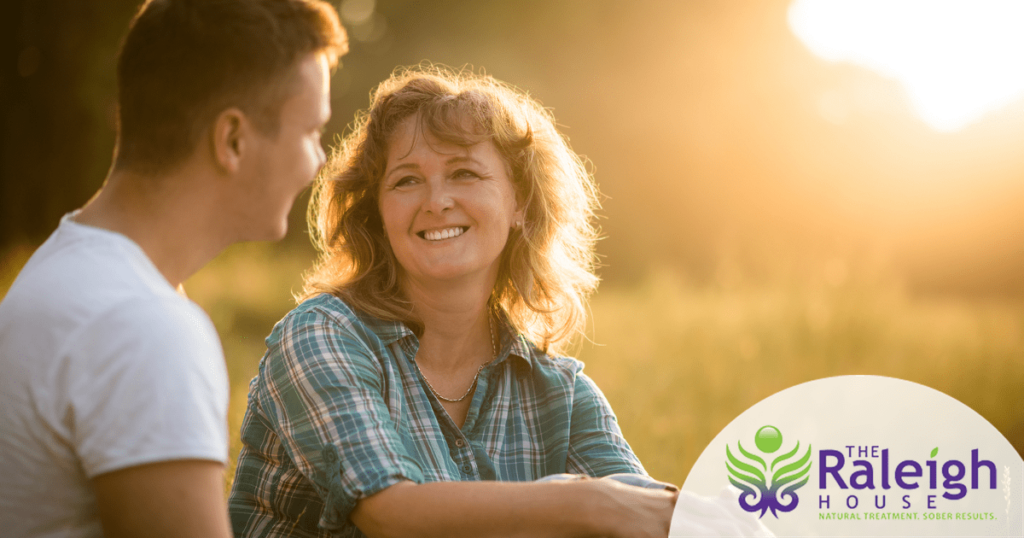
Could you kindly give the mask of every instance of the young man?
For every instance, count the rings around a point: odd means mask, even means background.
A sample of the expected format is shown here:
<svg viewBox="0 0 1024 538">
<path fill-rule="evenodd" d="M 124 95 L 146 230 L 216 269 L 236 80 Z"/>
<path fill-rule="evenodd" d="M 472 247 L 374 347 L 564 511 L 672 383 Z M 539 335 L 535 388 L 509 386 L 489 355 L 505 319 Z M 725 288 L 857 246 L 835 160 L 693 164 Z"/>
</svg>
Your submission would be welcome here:
<svg viewBox="0 0 1024 538">
<path fill-rule="evenodd" d="M 319 135 L 330 114 L 328 70 L 346 50 L 345 35 L 331 6 L 317 0 L 151 0 L 134 17 L 118 61 L 119 131 L 114 163 L 103 189 L 81 210 L 65 216 L 57 230 L 30 259 L 0 305 L 0 526 L 5 537 L 66 536 L 224 537 L 230 534 L 223 492 L 223 467 L 227 454 L 226 415 L 229 384 L 215 328 L 200 308 L 175 291 L 183 281 L 234 241 L 279 239 L 285 234 L 289 210 L 297 195 L 309 184 L 325 160 Z"/>
</svg>

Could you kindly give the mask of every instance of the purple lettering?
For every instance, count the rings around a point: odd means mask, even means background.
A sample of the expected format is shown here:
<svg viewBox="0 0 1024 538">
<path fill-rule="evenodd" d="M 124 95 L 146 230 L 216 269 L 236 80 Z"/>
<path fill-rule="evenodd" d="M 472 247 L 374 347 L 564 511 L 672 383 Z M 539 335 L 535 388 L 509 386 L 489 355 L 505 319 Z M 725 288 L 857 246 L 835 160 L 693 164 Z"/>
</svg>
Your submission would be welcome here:
<svg viewBox="0 0 1024 538">
<path fill-rule="evenodd" d="M 844 466 L 845 459 L 841 452 L 834 450 L 821 450 L 819 453 L 819 489 L 827 489 L 827 475 L 831 474 L 833 478 L 841 489 L 847 489 L 847 485 L 839 474 L 839 470 Z M 835 465 L 828 465 L 828 457 L 833 457 L 836 461 Z"/>
<path fill-rule="evenodd" d="M 986 460 L 979 460 L 979 449 L 972 449 L 972 461 L 971 468 L 972 476 L 971 489 L 978 489 L 980 467 L 987 467 L 989 471 L 990 483 L 990 489 L 996 489 L 997 485 L 997 479 L 996 470 L 993 462 Z"/>
<path fill-rule="evenodd" d="M 918 488 L 918 482 L 907 482 L 903 479 L 906 477 L 918 477 L 922 476 L 922 470 L 920 465 L 916 462 L 912 460 L 906 460 L 897 465 L 895 473 L 895 480 L 897 485 L 904 489 L 914 489 Z M 907 471 L 908 466 L 913 471 Z"/>
<path fill-rule="evenodd" d="M 890 489 L 889 478 L 888 474 L 889 470 L 889 456 L 888 458 L 889 450 L 884 448 L 882 451 L 882 470 L 881 474 L 882 480 L 882 488 L 886 490 Z"/>
<path fill-rule="evenodd" d="M 967 488 L 958 481 L 965 477 L 966 471 L 964 464 L 956 460 L 950 460 L 945 463 L 942 468 L 942 473 L 944 478 L 943 487 L 947 490 L 943 495 L 944 499 L 957 500 L 966 496 Z M 950 494 L 950 488 L 959 492 L 955 494 Z M 950 469 L 956 469 L 955 473 L 951 472 Z"/>
<path fill-rule="evenodd" d="M 869 461 L 863 460 L 855 460 L 852 465 L 861 468 L 850 476 L 850 485 L 855 489 L 874 489 L 873 476 L 873 469 Z"/>
</svg>

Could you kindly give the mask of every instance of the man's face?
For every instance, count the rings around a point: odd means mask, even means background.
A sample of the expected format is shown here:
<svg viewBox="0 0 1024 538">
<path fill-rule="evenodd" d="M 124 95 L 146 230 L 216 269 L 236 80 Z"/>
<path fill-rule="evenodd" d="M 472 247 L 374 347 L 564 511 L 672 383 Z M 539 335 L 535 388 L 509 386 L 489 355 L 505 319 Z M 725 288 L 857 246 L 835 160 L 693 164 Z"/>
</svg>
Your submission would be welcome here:
<svg viewBox="0 0 1024 538">
<path fill-rule="evenodd" d="M 331 115 L 329 85 L 329 70 L 326 59 L 320 54 L 311 54 L 297 63 L 291 90 L 280 111 L 279 128 L 276 135 L 256 132 L 250 147 L 246 148 L 246 164 L 243 170 L 242 191 L 239 195 L 241 220 L 238 232 L 241 240 L 275 240 L 283 238 L 287 230 L 287 217 L 296 198 L 312 181 L 326 160 L 320 138 L 322 130 Z"/>
</svg>

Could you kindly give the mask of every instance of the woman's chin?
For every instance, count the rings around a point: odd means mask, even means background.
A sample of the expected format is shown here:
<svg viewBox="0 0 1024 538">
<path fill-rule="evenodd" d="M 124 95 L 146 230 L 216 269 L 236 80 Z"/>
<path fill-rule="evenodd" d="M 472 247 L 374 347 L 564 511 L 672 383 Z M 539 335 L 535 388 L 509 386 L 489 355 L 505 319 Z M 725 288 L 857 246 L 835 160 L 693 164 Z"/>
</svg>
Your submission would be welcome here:
<svg viewBox="0 0 1024 538">
<path fill-rule="evenodd" d="M 406 275 L 416 280 L 427 282 L 448 283 L 468 282 L 474 279 L 474 277 L 485 275 L 487 271 L 487 267 L 479 267 L 475 264 L 455 263 L 436 263 L 426 267 L 421 267 L 416 271 L 405 271 Z"/>
<path fill-rule="evenodd" d="M 421 279 L 439 282 L 458 282 L 470 278 L 473 272 L 458 268 L 441 268 L 423 273 Z"/>
</svg>

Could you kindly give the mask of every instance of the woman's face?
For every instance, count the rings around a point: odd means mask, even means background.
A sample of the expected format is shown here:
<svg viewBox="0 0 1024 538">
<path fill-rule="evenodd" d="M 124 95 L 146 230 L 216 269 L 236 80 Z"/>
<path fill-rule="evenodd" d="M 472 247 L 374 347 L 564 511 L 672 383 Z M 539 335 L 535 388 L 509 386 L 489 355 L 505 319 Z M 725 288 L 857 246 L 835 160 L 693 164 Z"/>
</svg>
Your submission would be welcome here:
<svg viewBox="0 0 1024 538">
<path fill-rule="evenodd" d="M 497 275 L 499 260 L 512 226 L 522 218 L 505 162 L 490 140 L 466 147 L 441 141 L 431 134 L 420 129 L 418 116 L 404 120 L 390 140 L 386 170 L 381 183 L 379 201 L 383 224 L 403 277 L 425 283 L 480 277 L 489 278 L 492 284 Z"/>
</svg>

